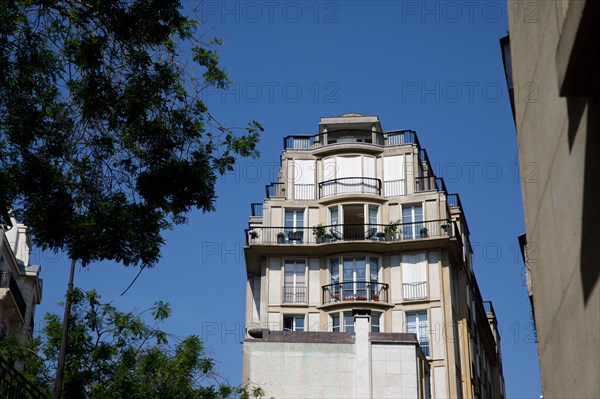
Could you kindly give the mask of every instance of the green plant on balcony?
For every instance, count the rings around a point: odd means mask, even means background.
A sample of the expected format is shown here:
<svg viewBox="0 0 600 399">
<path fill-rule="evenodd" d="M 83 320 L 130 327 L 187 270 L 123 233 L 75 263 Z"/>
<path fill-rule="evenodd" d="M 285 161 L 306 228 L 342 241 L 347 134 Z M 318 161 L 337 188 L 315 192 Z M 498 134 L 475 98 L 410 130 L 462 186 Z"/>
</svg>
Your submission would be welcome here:
<svg viewBox="0 0 600 399">
<path fill-rule="evenodd" d="M 377 239 L 377 240 L 381 241 L 385 240 L 386 234 L 383 232 L 377 232 L 375 235 Z"/>
<path fill-rule="evenodd" d="M 420 229 L 420 236 L 423 238 L 428 237 L 428 231 L 427 227 L 423 226 L 421 226 Z"/>
<path fill-rule="evenodd" d="M 324 226 L 320 223 L 315 226 L 314 226 L 312 231 L 317 243 L 321 243 L 325 242 L 326 234 L 326 230 Z"/>
<path fill-rule="evenodd" d="M 448 223 L 442 223 L 440 226 L 444 232 L 448 232 L 448 230 L 450 226 Z"/>
<path fill-rule="evenodd" d="M 384 234 L 385 238 L 389 241 L 397 239 L 396 238 L 397 232 L 400 222 L 401 221 L 397 220 L 389 223 L 384 229 Z"/>
<path fill-rule="evenodd" d="M 258 232 L 254 230 L 250 230 L 249 233 L 250 238 L 253 240 L 256 240 L 254 239 L 258 238 Z"/>
<path fill-rule="evenodd" d="M 279 232 L 276 237 L 277 237 L 277 243 L 279 244 L 283 244 L 285 241 L 285 234 L 283 232 Z"/>
<path fill-rule="evenodd" d="M 324 235 L 325 242 L 330 242 L 334 241 L 334 236 L 331 234 L 328 233 Z"/>
</svg>

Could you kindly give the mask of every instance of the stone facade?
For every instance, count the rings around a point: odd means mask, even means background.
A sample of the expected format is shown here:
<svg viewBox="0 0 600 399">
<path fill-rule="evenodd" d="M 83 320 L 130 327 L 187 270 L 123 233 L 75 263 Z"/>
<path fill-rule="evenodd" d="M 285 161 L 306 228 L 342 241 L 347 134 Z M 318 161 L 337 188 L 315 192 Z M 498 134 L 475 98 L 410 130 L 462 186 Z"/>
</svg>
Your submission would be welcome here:
<svg viewBox="0 0 600 399">
<path fill-rule="evenodd" d="M 509 1 L 508 10 L 521 11 L 521 18 L 509 18 L 510 60 L 504 63 L 515 95 L 513 105 L 517 131 L 526 231 L 525 257 L 535 315 L 543 396 L 550 398 L 600 398 L 598 379 L 600 368 L 600 268 L 595 255 L 600 236 L 600 193 L 598 189 L 600 178 L 600 109 L 598 99 L 600 92 L 600 3 L 596 1 Z M 529 12 L 529 18 L 524 17 L 525 6 Z"/>
</svg>

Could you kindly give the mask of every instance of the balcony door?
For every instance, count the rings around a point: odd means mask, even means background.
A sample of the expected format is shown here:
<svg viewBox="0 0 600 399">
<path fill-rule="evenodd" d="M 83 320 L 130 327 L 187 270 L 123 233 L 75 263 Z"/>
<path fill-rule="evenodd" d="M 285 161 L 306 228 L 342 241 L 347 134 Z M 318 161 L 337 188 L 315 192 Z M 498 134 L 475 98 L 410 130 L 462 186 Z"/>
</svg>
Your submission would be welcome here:
<svg viewBox="0 0 600 399">
<path fill-rule="evenodd" d="M 305 267 L 305 263 L 302 261 L 286 261 L 284 267 L 284 303 L 306 303 L 306 288 Z"/>
<path fill-rule="evenodd" d="M 424 227 L 423 222 L 423 211 L 421 205 L 410 205 L 408 206 L 403 206 L 402 211 L 402 235 L 404 240 L 415 239 L 420 237 L 421 232 L 421 228 Z"/>
<path fill-rule="evenodd" d="M 285 221 L 284 219 L 285 232 L 288 242 L 297 242 L 301 243 L 303 241 L 304 229 L 304 209 L 287 209 L 285 212 Z"/>
<path fill-rule="evenodd" d="M 365 229 L 364 204 L 353 204 L 351 205 L 343 205 L 343 236 L 344 240 L 363 240 L 365 237 Z"/>
<path fill-rule="evenodd" d="M 343 258 L 343 285 L 344 299 L 350 298 L 367 300 L 367 280 L 366 258 Z"/>
</svg>

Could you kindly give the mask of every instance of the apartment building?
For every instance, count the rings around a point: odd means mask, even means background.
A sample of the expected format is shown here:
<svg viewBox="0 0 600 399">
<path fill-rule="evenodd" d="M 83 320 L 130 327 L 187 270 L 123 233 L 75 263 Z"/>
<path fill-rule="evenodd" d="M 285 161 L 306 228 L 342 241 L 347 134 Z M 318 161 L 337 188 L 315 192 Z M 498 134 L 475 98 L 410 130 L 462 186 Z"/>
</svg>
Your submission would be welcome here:
<svg viewBox="0 0 600 399">
<path fill-rule="evenodd" d="M 243 380 L 261 386 L 268 397 L 443 398 L 505 398 L 499 335 L 492 302 L 483 302 L 474 274 L 468 224 L 458 194 L 449 194 L 443 181 L 434 175 L 427 155 L 413 130 L 383 132 L 378 116 L 347 115 L 320 118 L 319 134 L 284 137 L 278 181 L 267 185 L 265 202 L 251 204 L 251 215 L 246 235 L 245 257 L 247 274 L 246 321 L 248 334 L 244 342 Z"/>
<path fill-rule="evenodd" d="M 9 217 L 5 211 L 0 217 L 0 339 L 6 336 L 15 336 L 23 340 L 28 340 L 32 338 L 36 305 L 40 304 L 42 293 L 42 281 L 39 277 L 40 265 L 30 265 L 31 240 L 26 226 Z"/>
</svg>

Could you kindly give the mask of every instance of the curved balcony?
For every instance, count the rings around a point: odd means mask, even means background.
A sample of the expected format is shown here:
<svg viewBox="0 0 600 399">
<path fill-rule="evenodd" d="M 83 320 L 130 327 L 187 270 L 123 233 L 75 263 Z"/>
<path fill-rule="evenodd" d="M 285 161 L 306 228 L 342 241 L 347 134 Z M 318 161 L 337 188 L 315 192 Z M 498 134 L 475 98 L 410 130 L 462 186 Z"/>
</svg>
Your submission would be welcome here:
<svg viewBox="0 0 600 399">
<path fill-rule="evenodd" d="M 387 225 L 377 224 L 337 224 L 314 227 L 271 227 L 255 226 L 247 230 L 247 245 L 262 244 L 322 245 L 331 243 L 352 241 L 391 242 L 406 241 L 453 236 L 452 227 L 448 220 L 425 221 L 404 223 L 392 223 Z"/>
<path fill-rule="evenodd" d="M 388 291 L 389 285 L 384 283 L 375 282 L 359 281 L 357 280 L 326 285 L 322 287 L 322 304 L 324 305 L 341 302 L 364 302 L 364 301 L 388 303 Z"/>
<path fill-rule="evenodd" d="M 365 177 L 349 177 L 345 178 L 341 178 L 329 180 L 318 183 L 318 193 L 320 199 L 337 195 L 356 194 L 362 194 L 381 195 L 382 183 L 380 179 Z"/>
</svg>

